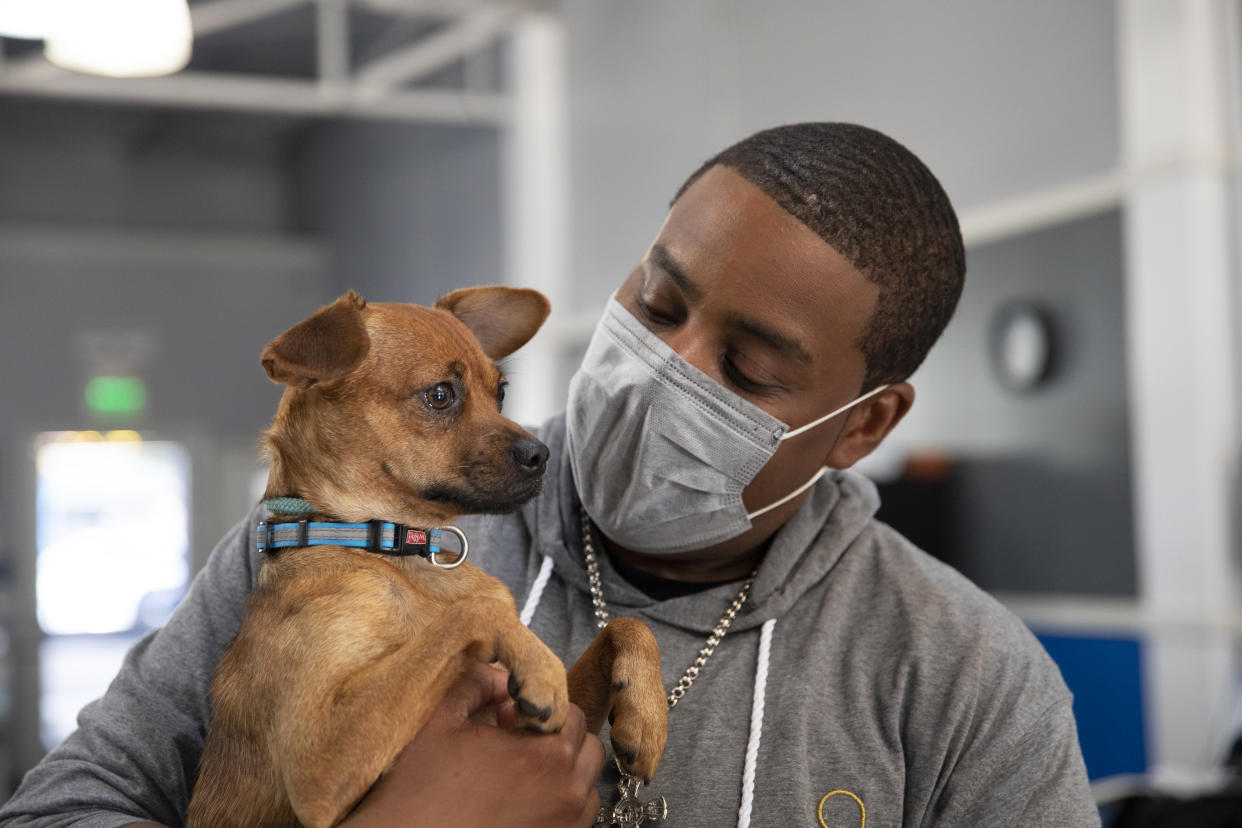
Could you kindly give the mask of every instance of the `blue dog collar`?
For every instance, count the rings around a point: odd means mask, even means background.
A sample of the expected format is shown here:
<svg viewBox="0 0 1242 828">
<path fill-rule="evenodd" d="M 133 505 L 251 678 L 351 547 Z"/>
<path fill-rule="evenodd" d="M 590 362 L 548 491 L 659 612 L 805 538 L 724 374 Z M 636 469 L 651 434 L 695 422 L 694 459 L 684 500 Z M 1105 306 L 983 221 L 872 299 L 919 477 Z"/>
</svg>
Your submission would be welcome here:
<svg viewBox="0 0 1242 828">
<path fill-rule="evenodd" d="M 468 539 L 463 531 L 454 526 L 432 529 L 420 529 L 393 522 L 374 520 L 362 523 L 351 523 L 302 520 L 293 522 L 275 523 L 268 521 L 260 521 L 256 528 L 258 551 L 263 554 L 272 554 L 282 549 L 303 548 L 322 545 L 358 548 L 378 554 L 398 556 L 422 556 L 438 568 L 453 569 L 465 561 L 468 554 Z M 454 560 L 443 562 L 437 557 L 442 554 L 441 541 L 445 531 L 456 536 L 460 544 L 460 550 Z"/>
</svg>

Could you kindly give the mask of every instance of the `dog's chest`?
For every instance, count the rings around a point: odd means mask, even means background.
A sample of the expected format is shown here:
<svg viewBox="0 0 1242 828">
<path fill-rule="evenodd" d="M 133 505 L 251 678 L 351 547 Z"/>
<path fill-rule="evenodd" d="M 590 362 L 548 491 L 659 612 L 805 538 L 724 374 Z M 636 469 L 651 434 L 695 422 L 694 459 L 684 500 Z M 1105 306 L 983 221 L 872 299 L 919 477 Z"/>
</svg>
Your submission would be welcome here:
<svg viewBox="0 0 1242 828">
<path fill-rule="evenodd" d="M 445 608 L 460 601 L 499 597 L 511 601 L 508 591 L 501 583 L 467 563 L 454 570 L 439 569 L 420 559 L 377 556 L 351 549 L 319 546 L 302 549 L 287 550 L 265 561 L 260 571 L 258 589 L 254 597 L 286 617 L 309 604 L 340 603 L 339 611 L 360 613 L 367 616 L 386 615 L 389 622 L 409 624 L 417 628 L 438 608 Z"/>
</svg>

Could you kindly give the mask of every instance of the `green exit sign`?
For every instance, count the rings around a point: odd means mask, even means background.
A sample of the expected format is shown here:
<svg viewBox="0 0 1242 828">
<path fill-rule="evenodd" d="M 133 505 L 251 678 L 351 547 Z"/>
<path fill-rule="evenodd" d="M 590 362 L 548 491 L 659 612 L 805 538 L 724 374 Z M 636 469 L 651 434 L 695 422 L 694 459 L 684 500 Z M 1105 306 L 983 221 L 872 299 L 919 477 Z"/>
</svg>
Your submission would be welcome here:
<svg viewBox="0 0 1242 828">
<path fill-rule="evenodd" d="M 147 395 L 145 384 L 137 377 L 97 376 L 88 382 L 85 389 L 85 399 L 88 409 L 98 415 L 124 415 L 140 413 L 145 407 Z"/>
</svg>

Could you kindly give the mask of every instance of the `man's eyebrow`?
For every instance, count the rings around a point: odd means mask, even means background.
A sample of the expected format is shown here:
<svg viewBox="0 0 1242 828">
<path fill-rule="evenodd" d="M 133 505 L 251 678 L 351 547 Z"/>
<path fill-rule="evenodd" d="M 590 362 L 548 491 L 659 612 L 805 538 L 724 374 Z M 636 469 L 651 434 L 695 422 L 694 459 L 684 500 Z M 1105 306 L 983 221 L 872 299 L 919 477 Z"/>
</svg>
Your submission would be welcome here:
<svg viewBox="0 0 1242 828">
<path fill-rule="evenodd" d="M 726 324 L 742 331 L 764 342 L 781 353 L 792 357 L 804 364 L 809 364 L 813 362 L 812 356 L 803 344 L 795 338 L 776 330 L 765 324 L 736 313 L 731 313 L 726 316 Z"/>
<path fill-rule="evenodd" d="M 681 265 L 662 244 L 654 244 L 649 250 L 649 259 L 657 266 L 663 270 L 689 300 L 696 301 L 701 298 L 702 293 L 698 286 L 691 280 Z"/>
</svg>

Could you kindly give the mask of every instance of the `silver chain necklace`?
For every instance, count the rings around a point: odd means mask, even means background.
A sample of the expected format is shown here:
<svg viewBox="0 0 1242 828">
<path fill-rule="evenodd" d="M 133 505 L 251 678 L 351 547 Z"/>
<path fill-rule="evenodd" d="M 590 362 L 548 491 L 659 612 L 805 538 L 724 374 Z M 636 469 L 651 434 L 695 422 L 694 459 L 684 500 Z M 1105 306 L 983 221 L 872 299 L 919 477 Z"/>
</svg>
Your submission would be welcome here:
<svg viewBox="0 0 1242 828">
<path fill-rule="evenodd" d="M 615 825 L 627 828 L 640 826 L 648 820 L 664 820 L 667 815 L 667 803 L 663 796 L 644 804 L 636 797 L 641 780 L 621 769 L 621 777 L 617 785 L 622 798 L 611 808 L 601 806 L 595 825 L 604 827 Z M 698 656 L 686 670 L 668 695 L 668 703 L 670 710 L 683 698 L 715 651 L 747 599 L 758 570 L 749 575 L 730 605 L 712 630 Z M 580 509 L 581 529 L 585 563 L 597 627 L 601 631 L 611 620 L 604 597 L 590 519 L 584 510 Z"/>
</svg>

